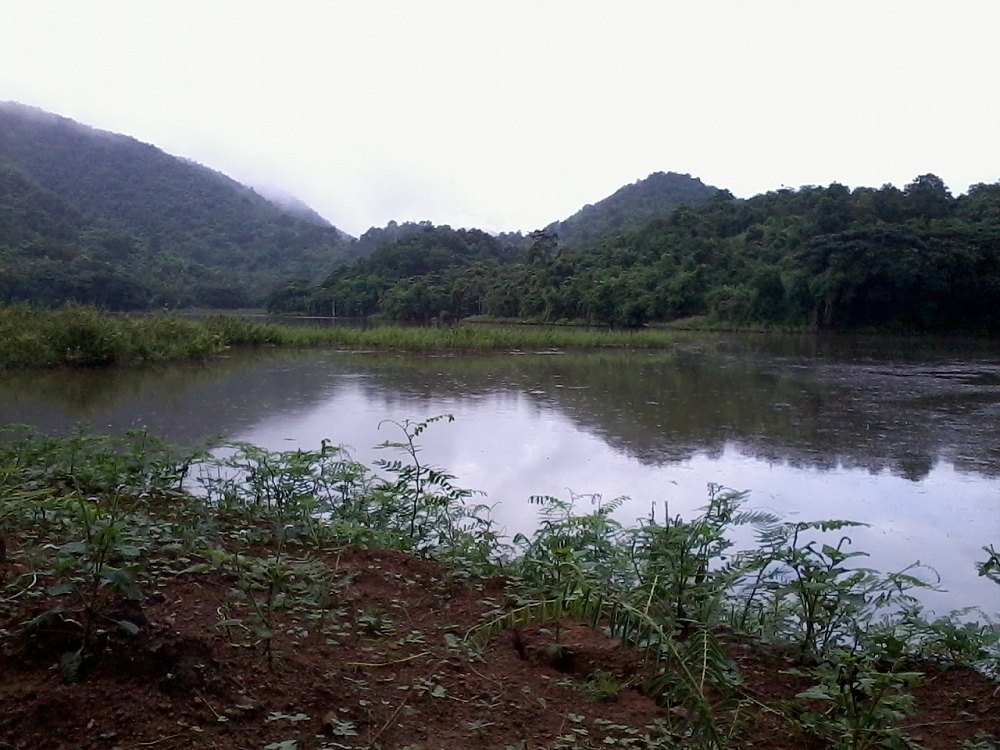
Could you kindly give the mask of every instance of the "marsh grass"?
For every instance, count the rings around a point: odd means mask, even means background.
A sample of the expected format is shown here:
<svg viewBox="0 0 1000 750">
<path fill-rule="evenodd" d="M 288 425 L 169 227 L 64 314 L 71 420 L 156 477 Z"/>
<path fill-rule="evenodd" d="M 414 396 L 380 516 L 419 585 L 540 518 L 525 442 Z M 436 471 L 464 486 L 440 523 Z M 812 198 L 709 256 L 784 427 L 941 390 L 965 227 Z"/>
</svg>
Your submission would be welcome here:
<svg viewBox="0 0 1000 750">
<path fill-rule="evenodd" d="M 671 347 L 680 334 L 659 330 L 625 331 L 557 327 L 462 324 L 434 327 L 410 327 L 387 325 L 370 328 L 331 326 L 291 326 L 256 322 L 243 317 L 222 315 L 196 320 L 174 315 L 127 316 L 115 315 L 71 303 L 57 310 L 44 310 L 25 305 L 0 306 L 0 368 L 96 367 L 190 359 L 202 359 L 221 354 L 231 348 L 260 346 L 298 348 L 329 346 L 353 350 L 377 349 L 421 353 L 444 352 L 526 352 L 577 349 L 662 349 Z"/>
</svg>

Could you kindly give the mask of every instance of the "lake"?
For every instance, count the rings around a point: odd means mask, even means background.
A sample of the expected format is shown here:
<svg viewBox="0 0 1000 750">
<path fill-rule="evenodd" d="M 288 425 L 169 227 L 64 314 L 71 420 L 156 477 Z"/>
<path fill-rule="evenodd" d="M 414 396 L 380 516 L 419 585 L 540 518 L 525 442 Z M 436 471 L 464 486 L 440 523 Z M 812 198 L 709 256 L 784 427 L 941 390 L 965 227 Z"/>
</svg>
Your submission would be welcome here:
<svg viewBox="0 0 1000 750">
<path fill-rule="evenodd" d="M 481 490 L 507 534 L 532 530 L 536 517 L 530 495 L 579 496 L 628 497 L 618 516 L 629 523 L 654 508 L 689 517 L 706 502 L 709 482 L 749 492 L 748 507 L 770 509 L 789 519 L 844 518 L 872 524 L 851 533 L 853 548 L 871 552 L 870 566 L 889 571 L 918 560 L 936 568 L 947 591 L 921 596 L 937 613 L 977 604 L 990 613 L 1000 612 L 1000 588 L 975 574 L 984 544 L 1000 544 L 1000 352 L 995 345 L 971 340 L 922 340 L 851 337 L 704 336 L 665 352 L 516 353 L 497 355 L 428 356 L 325 351 L 240 353 L 212 362 L 127 370 L 3 374 L 0 384 L 0 422 L 28 423 L 48 432 L 62 432 L 81 422 L 102 433 L 140 427 L 190 446 L 214 437 L 253 442 L 274 450 L 318 447 L 323 438 L 350 447 L 355 458 L 368 463 L 383 455 L 374 445 L 402 436 L 387 420 L 416 420 L 451 413 L 456 421 L 433 425 L 421 438 L 423 460 L 451 471 L 459 486 Z"/>
</svg>

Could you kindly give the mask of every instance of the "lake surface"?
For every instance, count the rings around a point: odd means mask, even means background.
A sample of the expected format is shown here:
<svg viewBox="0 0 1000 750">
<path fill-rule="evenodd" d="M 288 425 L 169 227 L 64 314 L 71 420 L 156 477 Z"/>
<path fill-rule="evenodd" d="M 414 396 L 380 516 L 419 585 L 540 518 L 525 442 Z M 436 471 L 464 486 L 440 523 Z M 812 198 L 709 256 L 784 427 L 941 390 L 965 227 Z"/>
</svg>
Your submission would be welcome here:
<svg viewBox="0 0 1000 750">
<path fill-rule="evenodd" d="M 425 356 L 319 351 L 240 354 L 203 365 L 169 365 L 150 369 L 84 372 L 10 373 L 0 376 L 0 423 L 28 423 L 53 433 L 84 423 L 101 432 L 140 427 L 172 440 L 192 445 L 213 437 L 250 441 L 275 450 L 318 447 L 323 438 L 351 447 L 354 457 L 368 463 L 384 454 L 373 446 L 402 436 L 384 420 L 418 420 L 448 412 L 456 422 L 435 424 L 422 437 L 423 459 L 456 475 L 460 486 L 481 490 L 508 534 L 532 529 L 536 516 L 530 495 L 629 497 L 618 516 L 626 523 L 646 514 L 651 507 L 690 517 L 706 501 L 709 482 L 750 492 L 748 506 L 770 509 L 789 519 L 843 518 L 867 522 L 872 528 L 852 532 L 853 548 L 870 552 L 872 567 L 895 570 L 917 560 L 936 567 L 948 592 L 921 597 L 938 612 L 977 604 L 992 613 L 1000 612 L 1000 587 L 976 575 L 974 565 L 986 543 L 1000 544 L 1000 350 L 985 342 L 850 338 L 703 336 L 670 352 Z"/>
</svg>

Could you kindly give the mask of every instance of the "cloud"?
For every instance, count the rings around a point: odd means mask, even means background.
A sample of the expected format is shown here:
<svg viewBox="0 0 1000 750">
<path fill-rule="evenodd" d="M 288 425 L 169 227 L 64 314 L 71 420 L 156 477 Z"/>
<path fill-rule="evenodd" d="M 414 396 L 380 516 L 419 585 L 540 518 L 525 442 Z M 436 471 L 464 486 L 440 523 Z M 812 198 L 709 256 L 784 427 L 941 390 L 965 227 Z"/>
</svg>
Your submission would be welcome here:
<svg viewBox="0 0 1000 750">
<path fill-rule="evenodd" d="M 497 2 L 194 2 L 148 3 L 39 1 L 9 8 L 5 25 L 16 30 L 0 49 L 0 98 L 14 99 L 144 140 L 249 182 L 272 185 L 299 196 L 354 235 L 386 220 L 426 218 L 459 226 L 472 220 L 494 229 L 533 229 L 572 212 L 655 170 L 683 171 L 746 197 L 785 184 L 904 184 L 920 173 L 936 172 L 958 193 L 972 183 L 1000 178 L 1000 3 L 972 1 L 946 6 L 933 2 L 892 3 L 814 2 Z"/>
</svg>

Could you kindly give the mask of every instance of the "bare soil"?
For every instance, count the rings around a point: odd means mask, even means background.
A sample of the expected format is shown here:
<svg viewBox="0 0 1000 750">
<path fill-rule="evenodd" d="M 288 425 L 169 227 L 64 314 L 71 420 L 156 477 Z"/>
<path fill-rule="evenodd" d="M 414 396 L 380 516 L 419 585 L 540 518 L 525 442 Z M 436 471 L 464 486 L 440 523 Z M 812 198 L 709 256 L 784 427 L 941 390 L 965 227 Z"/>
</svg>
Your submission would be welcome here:
<svg viewBox="0 0 1000 750">
<path fill-rule="evenodd" d="M 233 586 L 232 576 L 219 571 L 160 575 L 143 601 L 110 603 L 77 682 L 66 682 L 59 658 L 79 645 L 80 630 L 71 611 L 26 628 L 24 623 L 62 601 L 44 595 L 26 596 L 0 610 L 0 747 L 4 750 L 124 750 L 188 748 L 228 750 L 363 748 L 449 748 L 683 747 L 681 709 L 662 706 L 645 688 L 643 657 L 584 623 L 563 623 L 556 644 L 554 628 L 535 627 L 501 632 L 479 651 L 462 644 L 467 633 L 510 603 L 503 579 L 463 582 L 437 564 L 390 551 L 347 549 L 312 553 L 338 576 L 328 615 L 321 621 L 299 617 L 293 607 L 276 610 L 270 653 L 242 622 L 228 622 Z M 722 714 L 734 731 L 732 747 L 784 749 L 821 747 L 788 718 L 809 680 L 786 672 L 793 666 L 785 655 L 733 637 L 729 645 L 742 679 L 743 707 L 738 716 Z M 922 665 L 924 683 L 916 692 L 918 712 L 904 720 L 907 735 L 929 749 L 957 748 L 980 737 L 1000 741 L 1000 686 L 972 670 Z M 0 576 L 8 583 L 25 575 L 25 551 L 9 538 Z"/>
</svg>

